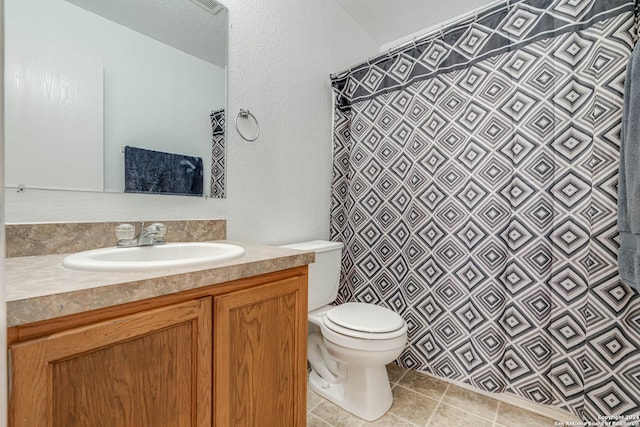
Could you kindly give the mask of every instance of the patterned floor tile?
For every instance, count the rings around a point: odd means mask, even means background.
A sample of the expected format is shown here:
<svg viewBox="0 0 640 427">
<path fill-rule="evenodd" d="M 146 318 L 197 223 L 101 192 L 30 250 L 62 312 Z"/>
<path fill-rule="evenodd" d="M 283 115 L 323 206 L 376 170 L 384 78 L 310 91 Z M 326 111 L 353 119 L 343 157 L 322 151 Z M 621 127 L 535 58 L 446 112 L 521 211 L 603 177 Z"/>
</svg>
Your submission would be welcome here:
<svg viewBox="0 0 640 427">
<path fill-rule="evenodd" d="M 319 418 L 308 412 L 307 415 L 307 427 L 331 427 L 331 425 L 323 421 Z"/>
<path fill-rule="evenodd" d="M 384 416 L 377 420 L 372 422 L 365 422 L 362 426 L 393 427 L 415 427 L 416 425 L 400 418 L 392 414 L 388 413 L 384 415 Z"/>
<path fill-rule="evenodd" d="M 387 372 L 389 377 L 389 381 L 393 384 L 397 382 L 402 376 L 407 371 L 403 368 L 393 363 L 388 365 L 387 366 Z"/>
<path fill-rule="evenodd" d="M 389 411 L 392 414 L 418 425 L 425 425 L 436 407 L 438 402 L 431 398 L 398 385 L 392 389 L 394 401 Z"/>
<path fill-rule="evenodd" d="M 448 385 L 449 384 L 431 376 L 414 371 L 408 371 L 397 384 L 406 388 L 425 395 L 437 400 L 441 398 Z"/>
<path fill-rule="evenodd" d="M 507 426 L 530 427 L 549 427 L 554 426 L 554 420 L 536 414 L 506 403 L 500 402 L 498 408 L 498 415 L 496 421 L 497 424 Z"/>
<path fill-rule="evenodd" d="M 399 383 L 392 388 L 394 399 L 393 405 L 383 417 L 372 422 L 367 422 L 346 411 L 309 390 L 307 394 L 307 427 L 364 427 L 368 426 L 397 427 L 553 427 L 553 420 L 461 387 L 441 381 L 436 378 L 402 368 L 395 365 L 388 365 L 389 378 L 400 379 Z M 432 399 L 428 394 L 438 397 Z"/>
<path fill-rule="evenodd" d="M 314 408 L 319 404 L 325 400 L 320 396 L 313 391 L 310 387 L 307 387 L 307 411 L 311 411 Z"/>
<path fill-rule="evenodd" d="M 489 421 L 462 410 L 445 404 L 440 404 L 431 418 L 427 427 L 467 427 L 471 426 L 476 427 L 493 427 L 493 420 Z"/>
<path fill-rule="evenodd" d="M 328 401 L 324 400 L 311 411 L 312 414 L 328 424 L 335 427 L 359 427 L 363 421 L 359 418 Z"/>
<path fill-rule="evenodd" d="M 457 386 L 451 385 L 447 390 L 443 398 L 442 403 L 465 410 L 483 418 L 494 420 L 499 401 L 489 397 Z"/>
</svg>

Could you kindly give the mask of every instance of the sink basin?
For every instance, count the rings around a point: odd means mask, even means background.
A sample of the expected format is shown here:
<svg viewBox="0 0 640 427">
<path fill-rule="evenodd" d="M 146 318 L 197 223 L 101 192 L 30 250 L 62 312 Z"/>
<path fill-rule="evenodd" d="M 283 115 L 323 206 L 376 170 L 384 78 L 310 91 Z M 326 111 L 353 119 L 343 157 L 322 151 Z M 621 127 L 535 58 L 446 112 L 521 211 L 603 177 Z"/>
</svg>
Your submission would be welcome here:
<svg viewBox="0 0 640 427">
<path fill-rule="evenodd" d="M 162 245 L 120 248 L 114 247 L 85 251 L 70 255 L 63 259 L 62 266 L 71 269 L 87 271 L 109 271 L 113 272 L 146 271 L 163 268 L 196 266 L 233 259 L 244 255 L 245 251 L 242 247 L 227 243 L 205 242 L 188 242 L 184 243 L 171 243 Z"/>
</svg>

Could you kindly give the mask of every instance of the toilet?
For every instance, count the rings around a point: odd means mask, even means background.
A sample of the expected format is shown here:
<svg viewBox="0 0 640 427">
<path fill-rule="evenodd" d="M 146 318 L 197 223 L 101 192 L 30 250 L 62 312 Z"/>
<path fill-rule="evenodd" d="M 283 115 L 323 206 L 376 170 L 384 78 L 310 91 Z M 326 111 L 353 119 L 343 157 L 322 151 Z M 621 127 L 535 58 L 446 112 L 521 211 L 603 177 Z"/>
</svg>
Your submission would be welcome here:
<svg viewBox="0 0 640 427">
<path fill-rule="evenodd" d="M 316 252 L 315 264 L 309 264 L 309 314 L 308 359 L 311 369 L 309 376 L 309 387 L 318 394 L 349 412 L 367 421 L 376 420 L 387 412 L 393 401 L 386 365 L 396 359 L 404 349 L 407 341 L 407 325 L 400 315 L 386 308 L 372 304 L 351 302 L 335 306 L 328 305 L 336 300 L 339 284 L 341 263 L 342 243 L 317 240 L 283 246 L 288 248 Z"/>
</svg>

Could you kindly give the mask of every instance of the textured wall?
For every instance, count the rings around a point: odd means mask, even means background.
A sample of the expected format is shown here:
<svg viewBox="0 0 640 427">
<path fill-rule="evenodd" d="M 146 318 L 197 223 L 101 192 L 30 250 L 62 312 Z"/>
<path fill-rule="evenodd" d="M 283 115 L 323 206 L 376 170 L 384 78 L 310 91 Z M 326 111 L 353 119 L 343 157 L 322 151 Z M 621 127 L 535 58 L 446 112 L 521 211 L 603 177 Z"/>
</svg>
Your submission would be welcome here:
<svg viewBox="0 0 640 427">
<path fill-rule="evenodd" d="M 227 0 L 230 16 L 229 100 L 228 161 L 228 199 L 218 200 L 185 197 L 31 190 L 18 193 L 10 188 L 5 195 L 7 222 L 96 221 L 152 217 L 168 219 L 228 218 L 228 239 L 277 244 L 295 240 L 328 237 L 328 225 L 331 161 L 332 98 L 328 75 L 376 53 L 378 47 L 370 37 L 331 0 L 280 0 L 276 2 Z M 249 109 L 261 122 L 261 136 L 256 143 L 244 143 L 232 127 L 233 119 L 240 108 Z"/>
</svg>

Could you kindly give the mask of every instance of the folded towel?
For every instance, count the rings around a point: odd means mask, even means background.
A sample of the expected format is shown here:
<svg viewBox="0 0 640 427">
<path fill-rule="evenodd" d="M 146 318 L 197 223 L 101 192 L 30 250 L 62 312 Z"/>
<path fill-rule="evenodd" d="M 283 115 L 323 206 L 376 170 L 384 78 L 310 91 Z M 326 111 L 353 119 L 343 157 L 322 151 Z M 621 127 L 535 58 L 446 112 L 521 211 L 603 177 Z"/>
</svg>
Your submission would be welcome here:
<svg viewBox="0 0 640 427">
<path fill-rule="evenodd" d="M 203 196 L 203 163 L 202 158 L 125 146 L 125 192 L 144 193 L 156 193 Z"/>
<path fill-rule="evenodd" d="M 618 186 L 618 227 L 621 238 L 621 245 L 618 256 L 619 272 L 624 282 L 640 291 L 640 165 L 640 44 L 636 44 L 630 58 L 627 69 L 624 92 L 624 98 Z"/>
</svg>

